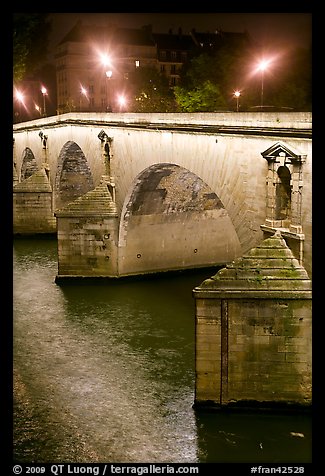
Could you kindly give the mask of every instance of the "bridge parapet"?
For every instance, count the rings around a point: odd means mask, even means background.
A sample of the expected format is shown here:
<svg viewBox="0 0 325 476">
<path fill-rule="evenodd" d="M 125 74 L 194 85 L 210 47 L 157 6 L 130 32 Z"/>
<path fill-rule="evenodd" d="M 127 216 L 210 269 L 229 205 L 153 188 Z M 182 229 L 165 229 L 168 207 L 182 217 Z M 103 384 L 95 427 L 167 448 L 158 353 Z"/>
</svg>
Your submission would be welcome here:
<svg viewBox="0 0 325 476">
<path fill-rule="evenodd" d="M 214 132 L 232 133 L 238 131 L 255 133 L 270 132 L 291 131 L 297 134 L 304 132 L 307 136 L 309 130 L 309 137 L 312 129 L 312 114 L 308 112 L 300 113 L 240 113 L 227 112 L 223 113 L 142 113 L 125 113 L 121 114 L 115 113 L 70 113 L 29 121 L 24 123 L 14 124 L 14 132 L 24 131 L 43 128 L 53 128 L 54 126 L 76 124 L 122 127 L 157 128 L 161 129 L 166 128 L 184 129 L 185 131 L 194 130 Z"/>
</svg>

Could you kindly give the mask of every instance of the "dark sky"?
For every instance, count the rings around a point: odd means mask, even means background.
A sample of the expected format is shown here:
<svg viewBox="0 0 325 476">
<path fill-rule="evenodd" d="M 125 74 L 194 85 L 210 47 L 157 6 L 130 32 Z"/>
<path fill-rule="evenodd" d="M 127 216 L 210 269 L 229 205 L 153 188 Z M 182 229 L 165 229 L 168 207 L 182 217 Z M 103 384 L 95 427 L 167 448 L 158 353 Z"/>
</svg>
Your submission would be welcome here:
<svg viewBox="0 0 325 476">
<path fill-rule="evenodd" d="M 63 37 L 80 18 L 87 25 L 96 24 L 100 25 L 115 24 L 120 27 L 140 28 L 144 25 L 151 24 L 154 32 L 168 32 L 171 27 L 175 33 L 181 26 L 183 33 L 187 33 L 193 28 L 201 32 L 220 30 L 235 32 L 241 32 L 248 31 L 252 38 L 265 47 L 278 47 L 310 46 L 312 30 L 312 13 L 186 13 L 115 13 L 55 13 L 51 14 L 53 28 L 52 39 L 53 45 L 58 43 Z"/>
</svg>

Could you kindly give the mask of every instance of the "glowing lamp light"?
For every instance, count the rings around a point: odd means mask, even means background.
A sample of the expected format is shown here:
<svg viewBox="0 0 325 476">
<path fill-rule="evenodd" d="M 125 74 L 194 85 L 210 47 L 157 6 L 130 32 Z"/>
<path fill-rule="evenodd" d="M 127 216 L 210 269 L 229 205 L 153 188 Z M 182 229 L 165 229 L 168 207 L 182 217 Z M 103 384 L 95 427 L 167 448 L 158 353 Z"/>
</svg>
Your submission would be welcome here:
<svg viewBox="0 0 325 476">
<path fill-rule="evenodd" d="M 264 72 L 268 67 L 271 62 L 271 60 L 261 60 L 258 65 L 257 70 L 260 71 Z"/>
<path fill-rule="evenodd" d="M 239 90 L 235 90 L 237 91 L 234 91 L 234 96 L 236 99 L 236 110 L 238 113 L 239 107 L 239 97 L 241 96 L 241 92 Z"/>
<path fill-rule="evenodd" d="M 16 91 L 16 97 L 17 99 L 20 103 L 24 103 L 24 96 L 20 91 Z"/>
<path fill-rule="evenodd" d="M 100 57 L 101 57 L 101 61 L 104 66 L 108 66 L 111 67 L 111 58 L 106 54 L 101 54 Z"/>
<path fill-rule="evenodd" d="M 127 102 L 126 98 L 124 97 L 126 96 L 120 95 L 119 95 L 117 99 L 118 101 L 118 103 L 120 107 L 120 109 L 122 109 L 126 106 Z"/>
<path fill-rule="evenodd" d="M 261 108 L 263 107 L 264 95 L 264 71 L 267 70 L 271 62 L 271 59 L 265 60 L 266 59 L 262 60 L 258 63 L 257 70 L 259 72 L 261 72 Z"/>
<path fill-rule="evenodd" d="M 41 89 L 41 90 L 43 97 L 43 115 L 45 118 L 46 114 L 46 103 L 45 96 L 47 95 L 47 91 L 46 87 L 42 86 Z"/>
</svg>

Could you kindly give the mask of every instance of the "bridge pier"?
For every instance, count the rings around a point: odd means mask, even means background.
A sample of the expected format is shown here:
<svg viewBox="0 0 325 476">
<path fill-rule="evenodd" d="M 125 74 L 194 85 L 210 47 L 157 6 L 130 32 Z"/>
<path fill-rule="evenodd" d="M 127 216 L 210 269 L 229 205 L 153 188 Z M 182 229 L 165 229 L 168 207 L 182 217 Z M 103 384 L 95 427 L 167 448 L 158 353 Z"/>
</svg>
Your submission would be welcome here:
<svg viewBox="0 0 325 476">
<path fill-rule="evenodd" d="M 117 273 L 118 214 L 106 181 L 104 179 L 95 189 L 73 201 L 65 208 L 56 212 L 58 224 L 58 271 L 57 282 L 59 277 L 115 277 Z"/>
<path fill-rule="evenodd" d="M 307 408 L 311 406 L 312 364 L 311 282 L 305 270 L 294 257 L 279 231 L 241 258 L 236 259 L 211 278 L 206 280 L 193 290 L 196 306 L 196 370 L 195 407 L 232 408 Z"/>
<path fill-rule="evenodd" d="M 56 221 L 53 210 L 52 190 L 46 170 L 43 168 L 36 172 L 24 181 L 19 183 L 14 180 L 13 195 L 13 230 L 14 234 L 51 234 L 56 233 Z"/>
</svg>

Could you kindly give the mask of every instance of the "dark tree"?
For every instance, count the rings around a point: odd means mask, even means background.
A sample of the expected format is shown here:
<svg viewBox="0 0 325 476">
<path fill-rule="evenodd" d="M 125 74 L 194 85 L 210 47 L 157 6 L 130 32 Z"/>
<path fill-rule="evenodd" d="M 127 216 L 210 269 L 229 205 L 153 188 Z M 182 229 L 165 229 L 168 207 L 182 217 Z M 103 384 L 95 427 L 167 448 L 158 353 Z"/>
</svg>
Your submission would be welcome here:
<svg viewBox="0 0 325 476">
<path fill-rule="evenodd" d="M 297 111 L 312 111 L 312 94 L 311 90 L 312 78 L 312 67 L 311 50 L 299 48 L 290 53 L 290 55 L 283 62 L 282 70 L 278 81 L 275 81 L 274 87 L 270 86 L 273 104 L 276 106 L 289 107 Z"/>
<path fill-rule="evenodd" d="M 51 26 L 48 20 L 49 13 L 15 13 L 13 21 L 13 78 L 15 83 L 23 80 L 28 76 L 32 76 L 46 61 L 49 36 Z"/>
<path fill-rule="evenodd" d="M 134 72 L 129 74 L 129 79 L 127 80 L 129 84 L 129 94 L 128 110 L 131 112 L 171 112 L 175 110 L 175 104 L 173 94 L 169 86 L 167 78 L 152 67 L 142 67 L 136 69 Z"/>
<path fill-rule="evenodd" d="M 241 40 L 236 42 L 224 39 L 221 45 L 202 52 L 194 57 L 182 70 L 181 81 L 175 91 L 176 100 L 181 111 L 201 112 L 199 111 L 212 112 L 233 108 L 233 98 L 231 93 L 238 88 L 238 84 L 241 76 L 240 66 L 247 53 L 250 46 L 249 38 L 245 35 Z M 196 101 L 192 100 L 195 95 Z"/>
</svg>

